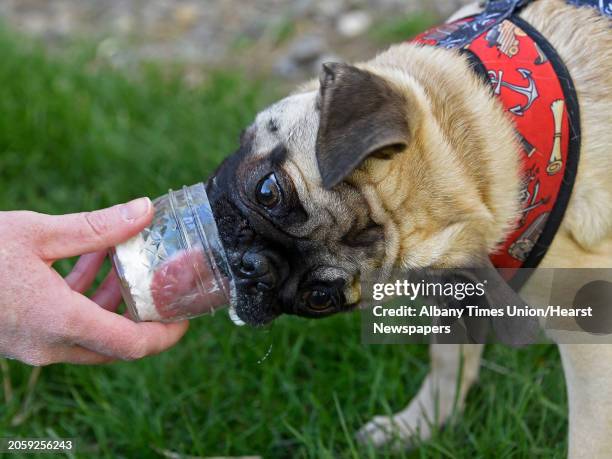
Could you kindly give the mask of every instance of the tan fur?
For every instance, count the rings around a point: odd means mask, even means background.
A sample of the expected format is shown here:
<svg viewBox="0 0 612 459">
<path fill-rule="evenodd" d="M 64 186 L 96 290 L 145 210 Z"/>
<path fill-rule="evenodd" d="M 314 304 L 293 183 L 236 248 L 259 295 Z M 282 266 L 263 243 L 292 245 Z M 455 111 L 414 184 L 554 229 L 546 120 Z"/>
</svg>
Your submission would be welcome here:
<svg viewBox="0 0 612 459">
<path fill-rule="evenodd" d="M 375 221 L 385 225 L 388 249 L 387 262 L 407 268 L 430 266 L 445 267 L 470 262 L 475 251 L 492 251 L 511 228 L 518 215 L 518 197 L 520 188 L 518 147 L 512 126 L 501 107 L 467 67 L 467 61 L 456 52 L 407 44 L 392 47 L 372 60 L 356 66 L 386 78 L 400 94 L 412 102 L 406 109 L 407 122 L 415 123 L 415 138 L 405 152 L 388 161 L 367 160 L 348 180 L 360 189 L 366 198 Z M 314 87 L 310 83 L 301 90 L 310 90 Z"/>
<path fill-rule="evenodd" d="M 545 268 L 612 268 L 612 133 L 609 128 L 612 117 L 612 36 L 610 20 L 589 9 L 577 9 L 560 0 L 541 0 L 530 5 L 521 15 L 547 38 L 556 49 L 570 71 L 579 97 L 582 134 L 581 158 L 574 190 L 563 223 L 541 266 Z M 414 435 L 424 439 L 429 437 L 432 425 L 442 425 L 456 402 L 461 409 L 468 388 L 477 377 L 482 346 L 431 345 L 432 369 L 417 395 L 406 409 L 390 417 L 376 417 L 362 428 L 358 438 L 381 445 L 399 438 L 407 444 Z M 612 450 L 612 344 L 559 344 L 568 389 L 569 407 L 569 458 L 609 458 Z M 458 110 L 466 110 L 461 97 L 471 97 L 471 85 L 463 90 L 444 78 L 446 71 L 469 72 L 450 53 L 426 48 L 418 52 L 409 45 L 400 45 L 383 54 L 369 64 L 397 65 L 401 56 L 409 59 L 404 70 L 426 87 L 434 108 L 436 98 L 458 91 L 459 95 L 432 110 L 435 122 L 446 125 L 445 134 L 454 135 L 448 105 L 455 104 Z M 371 162 L 362 180 L 367 183 L 384 172 L 394 176 L 387 166 Z M 550 332 L 552 339 L 565 343 L 572 343 L 573 332 Z M 515 190 L 503 176 L 501 181 L 493 181 L 498 192 Z M 476 107 L 483 119 L 490 115 L 490 102 L 482 104 L 480 100 Z M 469 190 L 474 190 L 477 183 L 489 183 L 488 178 L 478 177 L 466 185 Z M 608 338 L 593 336 L 592 343 L 606 343 Z M 379 199 L 385 201 L 387 190 L 379 187 Z M 536 285 L 530 282 L 523 291 L 526 296 Z M 507 120 L 497 120 L 495 126 L 507 128 Z M 497 223 L 498 235 L 503 233 L 503 227 Z M 582 332 L 576 342 L 585 342 Z M 438 173 L 442 176 L 446 171 L 440 166 Z M 472 113 L 473 107 L 469 104 L 466 113 Z M 464 362 L 464 369 L 459 371 L 459 362 Z M 455 380 L 461 380 L 458 387 L 451 383 Z M 489 145 L 501 148 L 495 140 Z M 397 174 L 394 178 L 398 182 L 403 175 Z M 468 155 L 461 159 L 470 164 Z M 514 181 L 514 173 L 506 176 Z M 477 126 L 469 125 L 470 133 Z M 401 221 L 401 211 L 395 218 Z M 489 170 L 477 168 L 478 173 Z M 438 54 L 444 55 L 438 62 Z M 463 186 L 457 191 L 463 194 Z M 502 151 L 507 152 L 510 144 Z"/>
<path fill-rule="evenodd" d="M 372 60 L 356 65 L 386 79 L 417 106 L 406 106 L 407 112 L 419 112 L 417 137 L 408 150 L 391 161 L 369 160 L 352 175 L 351 182 L 362 188 L 375 216 L 379 215 L 387 226 L 390 239 L 402 241 L 396 249 L 396 263 L 408 267 L 428 265 L 451 266 L 462 262 L 483 240 L 476 241 L 467 233 L 480 233 L 490 253 L 514 224 L 518 209 L 518 148 L 509 116 L 504 113 L 498 100 L 492 97 L 467 67 L 466 60 L 456 52 L 404 43 L 392 47 Z M 612 137 L 607 120 L 612 119 L 612 36 L 608 19 L 587 8 L 575 8 L 560 0 L 541 0 L 530 5 L 521 15 L 545 36 L 556 49 L 572 75 L 581 106 L 582 150 L 576 185 L 562 227 L 586 250 L 596 250 L 597 245 L 612 234 Z M 297 92 L 315 90 L 318 83 L 310 82 Z"/>
<path fill-rule="evenodd" d="M 396 262 L 404 267 L 453 266 L 470 261 L 474 251 L 494 249 L 514 223 L 518 212 L 519 181 L 517 146 L 512 128 L 498 103 L 492 102 L 487 91 L 466 68 L 466 59 L 453 52 L 411 45 L 398 45 L 362 67 L 392 81 L 397 90 L 415 95 L 413 99 L 418 106 L 406 109 L 419 111 L 416 139 L 404 153 L 387 162 L 371 160 L 355 173 L 353 182 L 377 194 L 371 205 L 383 206 L 389 214 L 401 241 L 401 245 Z M 491 130 L 491 124 L 500 127 Z M 458 80 L 457 75 L 467 75 Z"/>
<path fill-rule="evenodd" d="M 257 155 L 262 158 L 279 142 L 286 144 L 289 153 L 285 165 L 309 217 L 307 223 L 285 228 L 289 234 L 319 242 L 325 249 L 319 257 L 331 266 L 340 266 L 353 277 L 344 295 L 351 303 L 359 298 L 358 276 L 382 268 L 449 267 L 465 264 L 494 251 L 513 226 L 519 213 L 519 149 L 509 115 L 471 71 L 465 58 L 453 51 L 404 43 L 390 48 L 371 60 L 355 65 L 382 78 L 406 101 L 405 116 L 410 132 L 406 150 L 389 159 L 367 159 L 343 183 L 329 190 L 323 189 L 316 159 L 318 81 L 309 82 L 292 95 L 260 114 L 253 127 Z M 549 40 L 569 69 L 579 98 L 582 134 L 581 157 L 574 190 L 560 229 L 541 266 L 546 267 L 612 267 L 612 80 L 612 22 L 591 9 L 570 7 L 562 0 L 536 0 L 520 14 Z M 378 445 L 391 441 L 398 429 L 400 439 L 407 443 L 412 435 L 428 438 L 432 425 L 442 425 L 453 410 L 452 402 L 462 406 L 468 389 L 477 377 L 482 345 L 436 345 L 431 348 L 433 368 L 415 399 L 403 411 L 394 416 L 377 417 L 360 431 L 360 438 Z M 612 444 L 612 345 L 595 345 L 596 359 L 587 346 L 560 345 L 568 387 L 570 411 L 570 457 L 609 457 Z M 384 227 L 384 254 L 367 258 L 361 251 L 344 246 L 341 239 L 353 226 L 362 227 L 370 219 Z M 272 133 L 265 127 L 271 119 L 280 120 L 278 131 Z M 584 391 L 603 394 L 598 400 Z M 597 425 L 585 419 L 592 412 Z M 333 267 L 325 276 L 334 277 Z"/>
<path fill-rule="evenodd" d="M 417 141 L 403 154 L 390 161 L 369 160 L 353 176 L 353 182 L 362 188 L 376 214 L 384 209 L 389 233 L 399 233 L 392 238 L 401 240 L 396 262 L 404 267 L 433 266 L 452 266 L 467 260 L 483 239 L 489 252 L 502 240 L 516 219 L 518 188 L 518 154 L 511 123 L 500 107 L 466 67 L 465 59 L 452 51 L 401 44 L 358 66 L 389 79 L 399 91 L 413 95 L 419 107 L 406 107 L 421 112 Z M 548 38 L 565 62 L 574 80 L 582 111 L 582 155 L 576 184 L 563 226 L 584 249 L 593 250 L 612 233 L 612 137 L 607 120 L 612 119 L 612 36 L 607 19 L 588 9 L 576 9 L 559 0 L 542 0 L 532 5 L 521 15 Z M 474 234 L 482 237 L 475 241 Z"/>
</svg>

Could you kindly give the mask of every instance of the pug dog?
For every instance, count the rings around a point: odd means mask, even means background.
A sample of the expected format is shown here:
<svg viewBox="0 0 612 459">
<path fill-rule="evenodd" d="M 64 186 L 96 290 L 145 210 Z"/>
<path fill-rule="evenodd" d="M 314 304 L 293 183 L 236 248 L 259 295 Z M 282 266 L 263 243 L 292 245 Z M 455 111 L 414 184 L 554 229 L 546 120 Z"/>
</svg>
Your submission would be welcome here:
<svg viewBox="0 0 612 459">
<path fill-rule="evenodd" d="M 207 188 L 236 284 L 238 299 L 232 314 L 245 324 L 262 325 L 285 313 L 317 318 L 353 309 L 363 300 L 359 280 L 374 273 L 423 268 L 475 266 L 490 267 L 489 256 L 508 233 L 519 212 L 520 168 L 519 148 L 512 123 L 488 87 L 469 67 L 468 58 L 459 52 L 407 42 L 393 46 L 371 60 L 355 64 L 333 63 L 324 64 L 319 79 L 305 84 L 288 97 L 263 110 L 241 136 L 239 149 L 222 163 Z M 612 89 L 612 26 L 593 9 L 572 7 L 562 0 L 536 0 L 519 13 L 554 46 L 572 76 L 580 104 L 582 132 L 581 158 L 573 192 L 560 228 L 541 266 L 559 268 L 612 267 Z M 411 404 L 394 416 L 377 416 L 357 433 L 359 440 L 381 445 L 394 441 L 408 446 L 415 437 L 426 440 L 433 429 L 445 424 L 454 409 L 462 409 L 467 392 L 477 379 L 483 346 L 434 344 L 430 346 L 431 370 Z M 559 345 L 569 396 L 569 457 L 608 458 L 612 456 L 612 344 Z"/>
</svg>

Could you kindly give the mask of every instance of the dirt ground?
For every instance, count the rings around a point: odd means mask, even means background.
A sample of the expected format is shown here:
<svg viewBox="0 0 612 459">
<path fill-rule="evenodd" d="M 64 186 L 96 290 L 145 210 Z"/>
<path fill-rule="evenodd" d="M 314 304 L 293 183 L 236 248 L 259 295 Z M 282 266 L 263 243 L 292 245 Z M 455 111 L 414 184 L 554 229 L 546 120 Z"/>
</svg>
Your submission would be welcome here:
<svg viewBox="0 0 612 459">
<path fill-rule="evenodd" d="M 202 64 L 206 66 L 237 66 L 266 75 L 271 73 L 290 80 L 305 77 L 324 60 L 365 58 L 382 46 L 380 40 L 375 40 L 376 30 L 402 18 L 425 14 L 430 18 L 443 18 L 470 0 L 254 0 L 203 0 L 199 1 L 171 0 L 0 0 L 0 17 L 11 29 L 40 38 L 51 47 L 61 47 L 76 40 L 95 42 L 100 56 L 119 66 L 142 60 L 163 60 Z"/>
</svg>

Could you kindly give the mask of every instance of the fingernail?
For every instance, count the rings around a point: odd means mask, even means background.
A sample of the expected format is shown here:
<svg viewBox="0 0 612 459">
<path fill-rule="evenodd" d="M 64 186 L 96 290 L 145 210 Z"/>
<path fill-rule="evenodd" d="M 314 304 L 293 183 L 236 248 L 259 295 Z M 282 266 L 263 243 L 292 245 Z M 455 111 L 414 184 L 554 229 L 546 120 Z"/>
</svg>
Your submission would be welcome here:
<svg viewBox="0 0 612 459">
<path fill-rule="evenodd" d="M 151 205 L 150 199 L 146 197 L 142 198 L 136 199 L 120 206 L 120 211 L 123 217 L 127 221 L 133 221 L 138 219 L 142 217 L 147 214 Z"/>
</svg>

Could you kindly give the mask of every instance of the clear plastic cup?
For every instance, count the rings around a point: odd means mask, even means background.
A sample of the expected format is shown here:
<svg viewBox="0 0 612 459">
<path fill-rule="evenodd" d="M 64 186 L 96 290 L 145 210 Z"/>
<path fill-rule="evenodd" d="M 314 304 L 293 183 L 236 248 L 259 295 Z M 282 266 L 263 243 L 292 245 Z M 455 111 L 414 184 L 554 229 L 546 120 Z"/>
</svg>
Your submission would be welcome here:
<svg viewBox="0 0 612 459">
<path fill-rule="evenodd" d="M 139 321 L 161 321 L 168 322 L 182 320 L 210 313 L 228 304 L 233 296 L 234 288 L 224 251 L 218 233 L 214 218 L 203 182 L 177 191 L 172 190 L 154 201 L 155 215 L 151 225 L 133 238 L 117 246 L 111 251 L 113 264 L 121 283 L 123 297 L 133 319 Z"/>
</svg>

